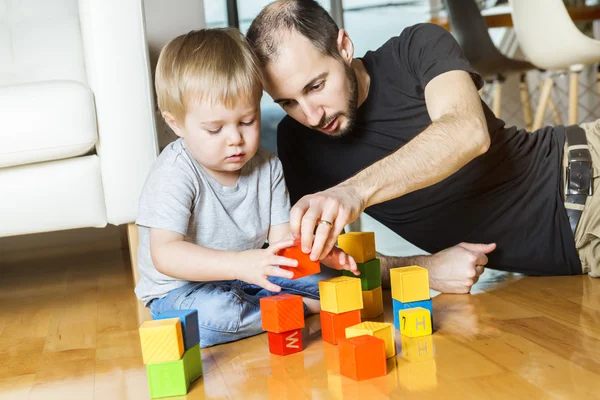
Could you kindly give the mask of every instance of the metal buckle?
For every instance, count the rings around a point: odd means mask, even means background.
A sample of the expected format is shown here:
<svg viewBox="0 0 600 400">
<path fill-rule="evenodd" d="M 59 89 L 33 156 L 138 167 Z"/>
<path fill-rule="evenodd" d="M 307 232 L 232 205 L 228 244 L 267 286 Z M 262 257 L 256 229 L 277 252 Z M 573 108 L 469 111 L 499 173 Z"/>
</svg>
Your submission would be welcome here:
<svg viewBox="0 0 600 400">
<path fill-rule="evenodd" d="M 593 186 L 592 181 L 593 177 L 591 163 L 589 160 L 570 160 L 568 164 L 566 169 L 565 190 L 565 195 L 582 195 L 593 196 Z M 585 182 L 586 184 L 579 188 L 577 187 L 571 187 L 571 163 L 576 162 L 587 166 L 586 170 L 589 171 L 588 179 L 583 181 L 580 176 L 580 181 Z"/>
</svg>

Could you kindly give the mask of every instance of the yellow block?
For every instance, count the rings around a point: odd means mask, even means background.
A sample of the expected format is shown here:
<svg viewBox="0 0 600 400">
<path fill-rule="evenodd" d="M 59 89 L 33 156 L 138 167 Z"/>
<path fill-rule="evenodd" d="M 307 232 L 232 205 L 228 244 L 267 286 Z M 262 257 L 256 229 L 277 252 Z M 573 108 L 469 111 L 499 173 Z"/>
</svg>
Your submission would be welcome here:
<svg viewBox="0 0 600 400">
<path fill-rule="evenodd" d="M 363 309 L 363 300 L 361 290 L 361 282 L 360 278 L 344 276 L 340 276 L 320 281 L 319 284 L 321 310 L 337 314 L 355 310 Z"/>
<path fill-rule="evenodd" d="M 433 342 L 433 336 L 429 335 L 423 337 L 413 338 L 402 336 L 401 340 L 402 348 L 402 354 L 403 358 L 412 362 L 417 361 L 421 361 L 433 359 L 435 356 L 435 350 Z"/>
<path fill-rule="evenodd" d="M 364 307 L 361 311 L 361 318 L 365 319 L 369 319 L 377 317 L 383 313 L 383 305 L 382 290 L 381 286 L 374 289 L 366 291 L 362 291 L 363 303 Z"/>
<path fill-rule="evenodd" d="M 399 316 L 400 332 L 402 335 L 415 338 L 432 334 L 431 314 L 429 310 L 422 307 L 416 307 L 414 308 L 404 309 L 399 311 Z"/>
<path fill-rule="evenodd" d="M 404 303 L 430 299 L 430 292 L 428 276 L 428 270 L 422 267 L 416 266 L 410 266 L 408 267 L 394 268 L 390 269 L 390 275 L 392 298 Z"/>
<path fill-rule="evenodd" d="M 376 257 L 376 250 L 375 245 L 374 232 L 350 232 L 339 236 L 338 237 L 338 247 L 351 256 L 359 263 L 363 263 L 373 259 Z"/>
<path fill-rule="evenodd" d="M 143 360 L 144 364 L 174 361 L 181 359 L 184 351 L 184 347 L 180 318 L 169 318 L 169 319 L 145 321 L 139 329 Z"/>
<path fill-rule="evenodd" d="M 348 326 L 345 331 L 347 339 L 348 338 L 364 335 L 371 335 L 384 340 L 386 349 L 386 358 L 390 358 L 396 356 L 396 349 L 395 345 L 393 324 L 378 322 L 368 321 L 349 327 Z"/>
</svg>

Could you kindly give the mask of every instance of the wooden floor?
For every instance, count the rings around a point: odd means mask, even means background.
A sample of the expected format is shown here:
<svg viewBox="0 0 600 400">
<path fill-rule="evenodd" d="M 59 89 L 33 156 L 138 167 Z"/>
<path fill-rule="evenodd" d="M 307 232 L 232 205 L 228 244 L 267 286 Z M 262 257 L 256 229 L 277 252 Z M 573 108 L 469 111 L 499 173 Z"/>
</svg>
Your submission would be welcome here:
<svg viewBox="0 0 600 400">
<path fill-rule="evenodd" d="M 432 337 L 436 352 L 432 360 L 412 363 L 402 358 L 398 331 L 396 337 L 399 356 L 388 361 L 388 376 L 358 383 L 339 375 L 337 347 L 321 341 L 318 316 L 309 318 L 304 333 L 305 351 L 288 357 L 269 355 L 265 334 L 238 342 L 203 350 L 202 355 L 205 375 L 193 385 L 187 399 L 222 398 L 245 399 L 413 399 L 526 399 L 600 399 L 600 281 L 587 277 L 525 278 L 508 274 L 487 273 L 490 278 L 477 286 L 472 295 L 439 295 L 433 299 L 435 331 Z M 115 252 L 0 266 L 0 399 L 149 399 L 149 393 L 140 353 L 136 300 L 133 293 L 128 255 Z M 385 321 L 392 321 L 389 292 L 383 292 L 386 306 Z"/>
</svg>

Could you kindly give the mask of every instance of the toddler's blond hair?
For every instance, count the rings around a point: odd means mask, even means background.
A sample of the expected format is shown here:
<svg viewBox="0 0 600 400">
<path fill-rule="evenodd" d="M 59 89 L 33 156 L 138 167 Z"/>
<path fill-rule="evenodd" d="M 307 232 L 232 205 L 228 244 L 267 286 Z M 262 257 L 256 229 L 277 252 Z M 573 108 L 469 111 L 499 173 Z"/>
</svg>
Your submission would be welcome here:
<svg viewBox="0 0 600 400">
<path fill-rule="evenodd" d="M 179 122 L 184 120 L 187 106 L 193 102 L 209 102 L 213 104 L 222 104 L 229 108 L 235 107 L 238 101 L 259 101 L 262 94 L 262 78 L 257 59 L 243 36 L 236 28 L 214 28 L 191 31 L 172 40 L 161 51 L 156 70 L 155 84 L 159 109 L 163 113 L 168 112 Z"/>
</svg>

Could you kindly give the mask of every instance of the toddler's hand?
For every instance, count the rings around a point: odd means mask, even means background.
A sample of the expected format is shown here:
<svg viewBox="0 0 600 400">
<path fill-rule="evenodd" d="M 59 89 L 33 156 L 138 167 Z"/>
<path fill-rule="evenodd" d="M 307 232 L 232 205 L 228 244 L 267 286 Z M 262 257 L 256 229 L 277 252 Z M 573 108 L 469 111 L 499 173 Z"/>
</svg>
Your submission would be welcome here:
<svg viewBox="0 0 600 400">
<path fill-rule="evenodd" d="M 358 271 L 357 265 L 353 257 L 349 255 L 339 248 L 334 246 L 328 255 L 320 262 L 330 268 L 338 270 L 347 270 L 352 272 L 356 276 L 360 275 L 360 271 Z"/>
<path fill-rule="evenodd" d="M 251 284 L 255 284 L 273 292 L 279 292 L 281 287 L 272 283 L 268 279 L 269 276 L 274 276 L 291 279 L 294 275 L 293 272 L 282 269 L 277 266 L 281 265 L 291 267 L 297 267 L 299 261 L 292 259 L 277 255 L 278 252 L 294 245 L 294 239 L 287 239 L 270 245 L 267 249 L 250 250 L 242 252 L 242 258 L 239 268 L 239 279 Z"/>
</svg>

